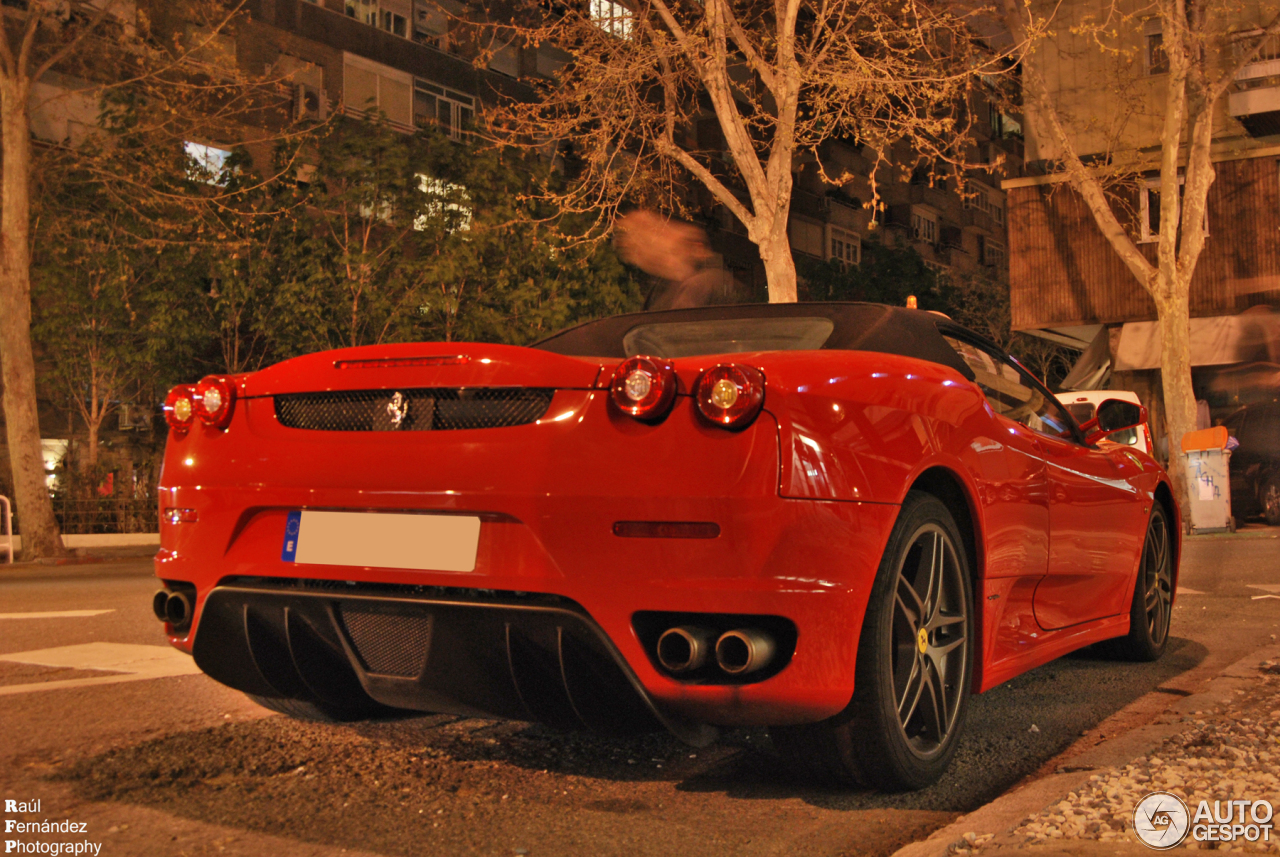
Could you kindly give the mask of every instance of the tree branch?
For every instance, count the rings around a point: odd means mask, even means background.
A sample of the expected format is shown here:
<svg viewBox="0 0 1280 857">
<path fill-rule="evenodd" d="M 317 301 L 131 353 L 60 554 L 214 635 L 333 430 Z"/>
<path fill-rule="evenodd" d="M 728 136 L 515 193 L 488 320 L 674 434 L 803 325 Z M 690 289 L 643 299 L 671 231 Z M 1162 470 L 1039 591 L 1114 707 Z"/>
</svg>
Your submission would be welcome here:
<svg viewBox="0 0 1280 857">
<path fill-rule="evenodd" d="M 112 8 L 120 0 L 105 0 L 102 6 L 96 13 L 76 34 L 72 39 L 64 44 L 40 64 L 32 75 L 32 80 L 38 80 L 55 65 L 71 53 L 105 18 Z"/>
</svg>

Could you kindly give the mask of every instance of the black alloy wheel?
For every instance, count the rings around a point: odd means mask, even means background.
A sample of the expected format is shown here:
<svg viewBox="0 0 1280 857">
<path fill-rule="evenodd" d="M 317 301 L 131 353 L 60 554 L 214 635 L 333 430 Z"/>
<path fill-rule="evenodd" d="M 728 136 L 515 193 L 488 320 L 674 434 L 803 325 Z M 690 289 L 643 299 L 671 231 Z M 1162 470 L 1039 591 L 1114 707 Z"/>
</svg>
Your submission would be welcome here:
<svg viewBox="0 0 1280 857">
<path fill-rule="evenodd" d="M 948 508 L 934 496 L 912 491 L 904 502 L 877 573 L 860 636 L 853 700 L 842 714 L 817 724 L 770 729 L 777 748 L 809 776 L 847 786 L 864 785 L 891 791 L 918 789 L 939 780 L 954 755 L 967 710 L 976 642 L 970 573 L 961 535 Z"/>
<path fill-rule="evenodd" d="M 1273 474 L 1265 482 L 1259 494 L 1260 503 L 1266 522 L 1273 526 L 1280 526 L 1280 474 Z"/>
<path fill-rule="evenodd" d="M 1158 660 L 1167 646 L 1170 627 L 1174 586 L 1174 550 L 1167 513 L 1157 500 L 1152 509 L 1135 584 L 1130 613 L 1130 629 L 1127 636 L 1110 641 L 1114 654 L 1126 660 L 1146 662 Z"/>
<path fill-rule="evenodd" d="M 969 658 L 969 611 L 964 578 L 957 545 L 937 523 L 928 523 L 916 531 L 897 574 L 892 625 L 893 642 L 892 659 L 893 693 L 901 734 L 915 754 L 923 759 L 937 753 L 953 730 L 966 688 L 962 681 Z"/>
</svg>

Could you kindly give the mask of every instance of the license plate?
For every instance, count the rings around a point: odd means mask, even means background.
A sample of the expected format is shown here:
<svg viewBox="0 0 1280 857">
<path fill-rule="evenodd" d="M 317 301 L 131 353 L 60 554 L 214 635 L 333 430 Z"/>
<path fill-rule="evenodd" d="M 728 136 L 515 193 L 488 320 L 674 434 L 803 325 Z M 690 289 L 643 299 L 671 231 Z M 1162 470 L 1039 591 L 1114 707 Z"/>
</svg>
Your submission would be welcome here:
<svg viewBox="0 0 1280 857">
<path fill-rule="evenodd" d="M 285 529 L 282 560 L 293 563 L 464 572 L 474 571 L 481 520 L 473 516 L 344 512 L 308 510 L 295 510 L 288 513 Z"/>
</svg>

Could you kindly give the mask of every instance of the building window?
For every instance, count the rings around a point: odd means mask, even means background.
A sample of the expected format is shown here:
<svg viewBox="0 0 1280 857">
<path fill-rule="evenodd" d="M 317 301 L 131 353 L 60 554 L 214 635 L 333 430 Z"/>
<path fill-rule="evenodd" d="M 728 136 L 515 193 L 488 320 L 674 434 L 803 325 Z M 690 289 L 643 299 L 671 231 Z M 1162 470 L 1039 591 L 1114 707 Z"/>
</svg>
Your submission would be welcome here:
<svg viewBox="0 0 1280 857">
<path fill-rule="evenodd" d="M 1004 201 L 996 191 L 974 183 L 969 189 L 972 194 L 964 199 L 964 208 L 979 210 L 989 215 L 996 224 L 1003 225 L 1004 221 Z"/>
<path fill-rule="evenodd" d="M 1144 180 L 1139 193 L 1140 243 L 1158 242 L 1160 237 L 1161 215 L 1161 180 L 1156 177 Z M 1180 175 L 1178 179 L 1180 202 L 1186 179 Z M 1204 226 L 1204 235 L 1209 234 L 1207 205 L 1206 208 Z"/>
<path fill-rule="evenodd" d="M 825 250 L 826 245 L 824 228 L 822 224 L 814 223 L 792 217 L 789 221 L 788 226 L 789 244 L 796 251 L 817 259 L 829 258 Z"/>
<path fill-rule="evenodd" d="M 404 38 L 408 38 L 407 24 L 407 20 L 405 16 L 384 9 L 381 14 L 382 16 L 382 29 L 395 35 Z"/>
<path fill-rule="evenodd" d="M 378 26 L 378 7 L 377 0 L 345 0 L 345 12 L 347 16 L 372 26 Z"/>
<path fill-rule="evenodd" d="M 343 100 L 346 110 L 359 113 L 373 113 L 381 111 L 392 126 L 409 131 L 413 126 L 413 79 L 411 75 L 393 68 L 350 54 L 344 54 L 344 83 Z"/>
<path fill-rule="evenodd" d="M 424 0 L 415 0 L 412 37 L 414 41 L 442 50 L 448 50 L 448 36 L 450 16 L 442 7 Z"/>
<path fill-rule="evenodd" d="M 1147 22 L 1144 26 L 1144 63 L 1145 73 L 1149 76 L 1167 73 L 1169 69 L 1168 58 L 1163 45 L 1162 25 L 1160 19 L 1154 19 Z"/>
<path fill-rule="evenodd" d="M 629 37 L 633 26 L 632 13 L 627 7 L 613 0 L 590 0 L 590 16 L 592 23 L 605 32 L 613 36 L 624 39 Z"/>
<path fill-rule="evenodd" d="M 837 261 L 843 269 L 851 265 L 857 265 L 860 261 L 860 237 L 856 234 L 835 226 L 828 226 L 829 234 L 827 250 L 827 259 Z"/>
<path fill-rule="evenodd" d="M 409 25 L 411 15 L 410 0 L 345 0 L 345 12 L 347 16 L 383 30 L 399 37 L 410 38 Z"/>
<path fill-rule="evenodd" d="M 416 78 L 414 84 L 414 123 L 420 127 L 439 125 L 443 133 L 455 140 L 461 139 L 474 122 L 475 108 L 474 97 L 442 86 L 421 78 Z"/>
<path fill-rule="evenodd" d="M 920 208 L 912 207 L 912 234 L 915 239 L 932 244 L 937 242 L 937 223 L 936 214 Z"/>
<path fill-rule="evenodd" d="M 189 179 L 213 185 L 221 185 L 227 181 L 226 163 L 232 153 L 230 151 L 203 144 L 187 141 L 183 146 L 188 159 L 187 175 Z"/>
<path fill-rule="evenodd" d="M 951 267 L 932 260 L 924 259 L 922 261 L 923 265 L 937 277 L 946 277 L 950 275 Z"/>
<path fill-rule="evenodd" d="M 982 243 L 982 263 L 985 265 L 1000 268 L 1004 267 L 1006 260 L 1006 252 L 1003 244 L 986 237 Z"/>
<path fill-rule="evenodd" d="M 423 231 L 427 229 L 432 218 L 445 218 L 445 228 L 447 232 L 468 230 L 472 219 L 471 199 L 465 187 L 436 178 L 423 173 L 417 173 L 418 190 L 427 196 L 427 200 L 414 220 L 413 227 L 416 231 Z"/>
</svg>

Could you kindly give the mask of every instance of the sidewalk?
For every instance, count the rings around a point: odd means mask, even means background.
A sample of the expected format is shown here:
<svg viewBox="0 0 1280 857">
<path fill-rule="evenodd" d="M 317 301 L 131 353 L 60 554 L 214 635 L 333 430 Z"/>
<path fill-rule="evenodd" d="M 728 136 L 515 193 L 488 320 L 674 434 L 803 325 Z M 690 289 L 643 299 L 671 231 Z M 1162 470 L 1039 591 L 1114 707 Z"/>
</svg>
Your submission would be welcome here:
<svg viewBox="0 0 1280 857">
<path fill-rule="evenodd" d="M 1133 830 L 1134 809 L 1150 792 L 1167 791 L 1181 798 L 1194 816 L 1200 801 L 1265 800 L 1280 808 L 1280 646 L 1271 646 L 1239 661 L 1209 682 L 1204 690 L 1174 702 L 1150 724 L 1102 742 L 1089 733 L 1055 760 L 1058 766 L 1052 773 L 1018 788 L 921 841 L 900 849 L 893 857 L 942 857 L 946 855 L 1034 855 L 1038 857 L 1152 854 Z M 1280 853 L 1280 842 L 1271 830 L 1270 842 L 1195 842 L 1190 834 L 1177 849 Z M 1280 827 L 1280 816 L 1270 823 Z"/>
</svg>

